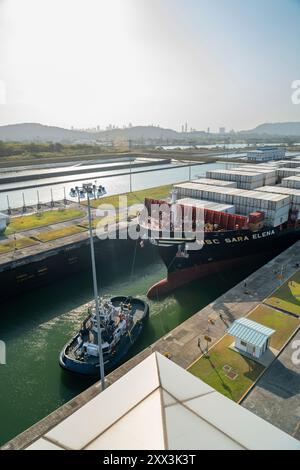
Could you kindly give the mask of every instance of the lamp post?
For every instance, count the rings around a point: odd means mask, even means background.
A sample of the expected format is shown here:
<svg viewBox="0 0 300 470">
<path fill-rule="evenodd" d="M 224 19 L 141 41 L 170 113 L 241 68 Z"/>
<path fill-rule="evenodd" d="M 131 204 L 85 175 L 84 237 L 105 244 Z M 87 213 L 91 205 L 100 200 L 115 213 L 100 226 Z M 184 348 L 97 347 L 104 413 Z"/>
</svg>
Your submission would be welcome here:
<svg viewBox="0 0 300 470">
<path fill-rule="evenodd" d="M 66 192 L 66 188 L 65 187 L 63 188 L 64 194 L 64 205 L 66 206 L 67 205 Z"/>
<path fill-rule="evenodd" d="M 22 192 L 23 205 L 23 209 L 22 209 L 25 214 L 26 211 L 26 206 L 24 192 Z"/>
<path fill-rule="evenodd" d="M 98 342 L 99 358 L 100 374 L 100 378 L 102 390 L 102 392 L 105 388 L 105 381 L 104 364 L 102 346 L 101 325 L 100 323 L 99 300 L 96 269 L 95 257 L 94 246 L 93 233 L 91 212 L 90 201 L 89 195 L 87 196 L 88 206 L 88 215 L 89 229 L 90 241 L 91 257 L 92 267 L 93 283 L 95 304 L 97 324 Z"/>
<path fill-rule="evenodd" d="M 130 193 L 132 193 L 132 161 L 130 156 Z"/>
<path fill-rule="evenodd" d="M 11 209 L 8 194 L 7 196 L 7 212 L 10 216 L 11 212 Z"/>
</svg>

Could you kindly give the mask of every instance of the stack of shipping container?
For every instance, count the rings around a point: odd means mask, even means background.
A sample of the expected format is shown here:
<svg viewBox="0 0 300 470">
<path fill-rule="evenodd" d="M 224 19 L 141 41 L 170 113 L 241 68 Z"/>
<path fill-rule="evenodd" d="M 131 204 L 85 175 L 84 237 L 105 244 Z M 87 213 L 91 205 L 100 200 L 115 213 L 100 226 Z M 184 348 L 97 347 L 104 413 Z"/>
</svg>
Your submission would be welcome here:
<svg viewBox="0 0 300 470">
<path fill-rule="evenodd" d="M 274 168 L 267 168 L 257 165 L 241 165 L 238 167 L 238 171 L 246 172 L 248 171 L 260 173 L 263 175 L 263 185 L 272 185 L 276 184 L 277 180 L 276 169 Z"/>
<path fill-rule="evenodd" d="M 271 193 L 276 194 L 280 194 L 289 196 L 290 200 L 290 209 L 294 211 L 300 211 L 300 190 L 295 189 L 281 186 L 266 186 L 268 187 L 264 187 L 258 188 L 258 191 Z"/>
<path fill-rule="evenodd" d="M 292 176 L 295 176 L 300 175 L 300 167 L 296 168 L 278 168 L 276 171 L 277 176 L 279 181 L 280 181 L 281 183 L 282 179 Z"/>
<path fill-rule="evenodd" d="M 280 168 L 299 168 L 300 164 L 299 165 L 299 160 L 287 160 L 289 161 L 284 161 L 280 162 Z"/>
<path fill-rule="evenodd" d="M 286 178 L 282 180 L 282 186 L 284 187 L 300 190 L 300 175 L 298 176 L 294 176 Z"/>
<path fill-rule="evenodd" d="M 237 183 L 235 182 L 225 181 L 223 180 L 211 179 L 203 177 L 200 178 L 192 181 L 194 183 L 211 185 L 215 186 L 228 187 L 237 188 Z"/>
<path fill-rule="evenodd" d="M 184 206 L 194 207 L 197 208 L 213 210 L 213 211 L 226 213 L 235 214 L 235 207 L 232 205 L 216 203 L 216 202 L 190 198 L 182 198 L 184 199 L 177 200 L 177 204 Z"/>
<path fill-rule="evenodd" d="M 270 193 L 259 191 L 249 191 L 241 189 L 229 188 L 191 183 L 183 183 L 183 184 L 174 185 L 179 198 L 193 198 L 202 199 L 235 206 L 236 213 L 243 215 L 248 215 L 257 211 L 265 212 L 265 224 L 275 227 L 287 222 L 289 217 L 290 203 L 290 197 L 282 194 Z"/>
<path fill-rule="evenodd" d="M 242 171 L 234 169 L 232 170 L 216 169 L 218 170 L 211 170 L 206 172 L 206 177 L 210 179 L 216 179 L 234 182 L 236 182 L 239 189 L 244 189 L 249 190 L 254 189 L 263 185 L 264 183 L 264 177 L 261 173 L 253 171 Z"/>
</svg>

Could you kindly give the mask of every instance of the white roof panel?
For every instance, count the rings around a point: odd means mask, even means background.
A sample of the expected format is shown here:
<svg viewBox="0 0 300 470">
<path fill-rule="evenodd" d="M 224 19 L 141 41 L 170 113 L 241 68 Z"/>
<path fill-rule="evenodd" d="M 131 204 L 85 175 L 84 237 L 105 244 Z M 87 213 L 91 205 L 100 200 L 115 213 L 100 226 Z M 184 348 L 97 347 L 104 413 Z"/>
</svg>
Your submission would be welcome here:
<svg viewBox="0 0 300 470">
<path fill-rule="evenodd" d="M 32 450 L 45 448 L 114 450 L 141 449 L 168 449 L 172 450 L 209 449 L 300 449 L 300 442 L 227 398 L 199 379 L 158 353 L 154 353 L 95 398 L 88 402 L 28 448 Z"/>
</svg>

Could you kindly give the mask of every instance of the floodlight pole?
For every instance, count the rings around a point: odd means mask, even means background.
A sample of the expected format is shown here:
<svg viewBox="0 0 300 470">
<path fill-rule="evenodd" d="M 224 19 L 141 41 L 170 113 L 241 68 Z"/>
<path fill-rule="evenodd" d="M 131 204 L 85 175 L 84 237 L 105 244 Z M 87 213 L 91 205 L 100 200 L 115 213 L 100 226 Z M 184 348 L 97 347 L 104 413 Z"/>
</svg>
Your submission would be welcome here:
<svg viewBox="0 0 300 470">
<path fill-rule="evenodd" d="M 132 193 L 132 165 L 131 156 L 130 159 L 130 193 Z"/>
<path fill-rule="evenodd" d="M 97 324 L 98 342 L 99 359 L 100 373 L 100 377 L 102 392 L 105 388 L 105 379 L 104 364 L 102 346 L 101 326 L 100 322 L 99 303 L 99 299 L 98 290 L 96 269 L 95 258 L 94 246 L 93 233 L 91 212 L 90 201 L 89 195 L 87 196 L 88 206 L 88 213 L 89 229 L 90 241 L 91 257 L 92 267 L 93 283 L 95 304 Z"/>
</svg>

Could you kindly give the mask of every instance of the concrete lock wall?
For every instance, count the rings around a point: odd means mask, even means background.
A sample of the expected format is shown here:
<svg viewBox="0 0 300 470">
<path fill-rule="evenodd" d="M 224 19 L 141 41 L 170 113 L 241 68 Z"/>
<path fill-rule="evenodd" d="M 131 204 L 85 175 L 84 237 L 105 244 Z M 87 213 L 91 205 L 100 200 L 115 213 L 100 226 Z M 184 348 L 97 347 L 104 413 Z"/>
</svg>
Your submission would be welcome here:
<svg viewBox="0 0 300 470">
<path fill-rule="evenodd" d="M 5 341 L 0 340 L 0 365 L 5 365 L 6 363 L 6 346 L 4 342 Z"/>
</svg>

